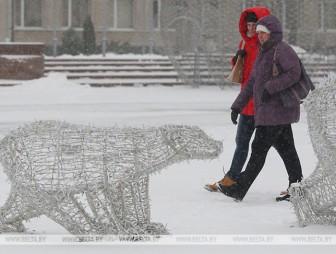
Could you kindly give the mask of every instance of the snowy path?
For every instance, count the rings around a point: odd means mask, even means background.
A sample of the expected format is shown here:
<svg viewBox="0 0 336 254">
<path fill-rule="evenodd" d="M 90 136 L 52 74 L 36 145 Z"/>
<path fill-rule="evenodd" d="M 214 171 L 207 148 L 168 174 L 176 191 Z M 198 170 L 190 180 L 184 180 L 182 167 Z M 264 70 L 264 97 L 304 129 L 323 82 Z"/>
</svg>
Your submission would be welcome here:
<svg viewBox="0 0 336 254">
<path fill-rule="evenodd" d="M 216 87 L 202 87 L 198 89 L 183 86 L 173 87 L 92 88 L 87 86 L 79 86 L 65 79 L 64 75 L 54 74 L 46 78 L 29 82 L 25 85 L 9 88 L 0 88 L 0 137 L 4 136 L 8 131 L 25 122 L 44 119 L 58 119 L 80 124 L 93 124 L 97 126 L 129 125 L 136 126 L 159 126 L 165 124 L 179 124 L 198 125 L 214 138 L 223 140 L 224 150 L 219 159 L 211 161 L 192 161 L 188 163 L 175 164 L 150 178 L 150 192 L 152 215 L 152 220 L 164 223 L 172 234 L 180 235 L 189 234 L 211 235 L 276 234 L 294 235 L 315 234 L 325 235 L 336 233 L 334 226 L 311 226 L 303 228 L 299 227 L 293 210 L 289 202 L 274 202 L 274 198 L 279 192 L 287 187 L 287 176 L 281 159 L 274 150 L 270 151 L 265 167 L 251 188 L 243 202 L 237 203 L 219 193 L 210 193 L 203 189 L 204 184 L 218 180 L 223 175 L 222 168 L 229 169 L 234 147 L 234 139 L 236 128 L 230 121 L 230 106 L 239 90 L 231 88 L 223 90 Z M 300 123 L 293 126 L 297 148 L 306 178 L 314 170 L 316 159 L 311 145 L 307 127 L 306 115 L 303 111 Z M 25 234 L 68 234 L 58 225 L 43 216 L 26 223 L 28 230 Z M 0 177 L 0 204 L 4 203 L 9 193 L 10 186 L 1 166 Z M 163 252 L 180 250 L 167 245 Z M 130 250 L 128 246 L 123 249 L 116 246 L 114 250 Z M 190 246 L 190 253 L 203 248 L 201 245 L 197 250 Z M 139 247 L 139 252 L 148 253 L 145 248 Z M 161 246 L 153 246 L 153 251 Z M 305 251 L 315 249 L 307 247 Z M 89 254 L 89 248 L 83 252 Z M 290 250 L 284 247 L 278 250 Z M 101 246 L 102 251 L 107 249 Z"/>
</svg>

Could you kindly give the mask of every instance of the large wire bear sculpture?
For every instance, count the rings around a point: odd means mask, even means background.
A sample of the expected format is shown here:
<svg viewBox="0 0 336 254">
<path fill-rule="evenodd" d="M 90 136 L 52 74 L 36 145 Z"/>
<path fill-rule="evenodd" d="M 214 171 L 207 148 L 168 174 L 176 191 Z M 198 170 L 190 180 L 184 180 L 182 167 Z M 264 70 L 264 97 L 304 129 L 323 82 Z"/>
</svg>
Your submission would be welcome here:
<svg viewBox="0 0 336 254">
<path fill-rule="evenodd" d="M 23 221 L 32 218 L 44 215 L 63 226 L 67 231 L 73 234 L 102 234 L 127 235 L 150 234 L 158 235 L 168 234 L 168 230 L 160 223 L 150 223 L 150 208 L 148 190 L 149 174 L 157 172 L 171 164 L 191 159 L 212 159 L 218 157 L 222 150 L 222 143 L 211 138 L 202 130 L 195 126 L 187 126 L 169 125 L 156 128 L 152 127 L 146 128 L 98 128 L 91 126 L 82 126 L 56 121 L 37 121 L 19 128 L 8 134 L 0 143 L 0 158 L 5 171 L 11 183 L 11 189 L 9 197 L 4 205 L 0 210 L 0 232 L 11 231 L 24 231 Z"/>
<path fill-rule="evenodd" d="M 300 183 L 295 185 L 289 189 L 294 209 L 299 220 L 299 224 L 302 226 L 313 224 L 329 224 L 336 225 L 336 88 L 335 84 L 336 80 L 336 76 L 330 76 L 324 82 L 324 86 L 314 90 L 304 103 L 307 111 L 307 115 L 309 131 L 314 151 L 317 157 L 318 161 L 315 169 L 311 175 Z"/>
</svg>

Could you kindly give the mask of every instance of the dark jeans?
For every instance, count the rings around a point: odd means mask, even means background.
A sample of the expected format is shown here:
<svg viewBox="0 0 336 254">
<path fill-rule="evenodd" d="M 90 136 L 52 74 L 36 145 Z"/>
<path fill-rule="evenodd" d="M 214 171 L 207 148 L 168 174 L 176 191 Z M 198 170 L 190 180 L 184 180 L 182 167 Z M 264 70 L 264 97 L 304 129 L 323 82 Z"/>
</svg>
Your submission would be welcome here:
<svg viewBox="0 0 336 254">
<path fill-rule="evenodd" d="M 249 150 L 250 141 L 252 136 L 255 129 L 254 124 L 255 124 L 254 117 L 255 116 L 250 116 L 241 114 L 239 117 L 236 136 L 235 140 L 236 144 L 236 147 L 232 161 L 230 169 L 226 174 L 229 177 L 233 180 L 236 180 L 239 174 L 242 170 L 247 158 Z"/>
<path fill-rule="evenodd" d="M 236 180 L 236 184 L 233 185 L 231 191 L 231 196 L 240 200 L 242 200 L 248 191 L 250 187 L 264 166 L 267 154 L 272 145 L 274 146 L 281 157 L 285 165 L 289 178 L 289 184 L 296 182 L 300 182 L 302 178 L 302 171 L 300 161 L 295 146 L 291 125 L 279 125 L 277 126 L 260 126 L 256 128 L 255 138 L 252 143 L 252 153 L 247 165 L 245 171 L 241 173 Z"/>
</svg>

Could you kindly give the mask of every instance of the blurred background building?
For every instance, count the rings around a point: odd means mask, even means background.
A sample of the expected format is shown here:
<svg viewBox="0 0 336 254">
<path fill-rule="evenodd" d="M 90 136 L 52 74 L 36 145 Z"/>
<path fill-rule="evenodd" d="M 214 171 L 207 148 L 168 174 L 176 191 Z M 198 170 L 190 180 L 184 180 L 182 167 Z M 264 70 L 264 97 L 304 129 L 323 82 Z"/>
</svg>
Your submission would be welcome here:
<svg viewBox="0 0 336 254">
<path fill-rule="evenodd" d="M 240 38 L 238 31 L 238 19 L 243 9 L 257 5 L 268 7 L 281 21 L 285 30 L 285 39 L 293 45 L 300 46 L 308 51 L 335 52 L 336 48 L 336 0 L 191 0 L 0 0 L 1 17 L 0 22 L 0 42 L 44 42 L 46 54 L 55 53 L 56 46 L 58 55 L 62 52 L 62 39 L 65 32 L 72 27 L 80 37 L 83 30 L 83 24 L 87 16 L 91 17 L 95 30 L 97 50 L 113 50 L 113 48 L 124 46 L 128 51 L 143 53 L 161 52 L 169 46 L 175 52 L 192 52 L 197 48 L 201 50 L 213 50 L 214 46 L 217 50 L 234 51 Z"/>
</svg>

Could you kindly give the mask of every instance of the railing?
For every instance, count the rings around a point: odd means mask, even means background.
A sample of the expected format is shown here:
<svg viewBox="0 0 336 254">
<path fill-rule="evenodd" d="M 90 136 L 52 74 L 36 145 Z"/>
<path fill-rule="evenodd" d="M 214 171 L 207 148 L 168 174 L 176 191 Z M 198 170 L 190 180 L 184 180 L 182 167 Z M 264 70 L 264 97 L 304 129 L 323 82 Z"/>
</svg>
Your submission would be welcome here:
<svg viewBox="0 0 336 254">
<path fill-rule="evenodd" d="M 228 53 L 221 55 L 200 54 L 196 56 L 193 54 L 187 54 L 170 59 L 166 56 L 154 55 L 117 55 L 105 58 L 101 57 L 59 57 L 55 58 L 51 57 L 45 57 L 45 73 L 54 72 L 62 72 L 70 79 L 82 85 L 88 85 L 97 87 L 146 85 L 179 85 L 183 84 L 190 85 L 225 85 L 225 80 L 231 69 L 231 58 L 233 54 Z M 315 82 L 326 76 L 331 72 L 336 72 L 335 59 L 318 55 L 303 54 L 299 54 L 311 79 Z M 0 85 L 15 85 L 23 82 L 17 81 L 11 81 L 1 80 Z"/>
<path fill-rule="evenodd" d="M 187 84 L 191 85 L 196 82 L 201 85 L 216 85 L 223 83 L 231 70 L 231 58 L 233 54 L 228 53 L 221 55 L 213 55 L 199 54 L 196 59 L 194 54 L 187 54 L 176 57 L 171 61 L 167 56 L 129 55 L 117 55 L 112 57 L 102 58 L 83 57 L 67 58 L 55 58 L 45 57 L 45 71 L 49 72 L 53 71 L 66 73 L 67 77 L 75 81 L 80 84 L 87 84 L 93 86 L 140 85 L 138 84 L 147 85 L 174 85 Z M 310 74 L 312 80 L 316 82 L 320 79 L 326 76 L 330 72 L 336 72 L 336 66 L 333 60 L 318 55 L 314 56 L 307 54 L 298 54 L 304 63 L 308 73 Z"/>
</svg>

